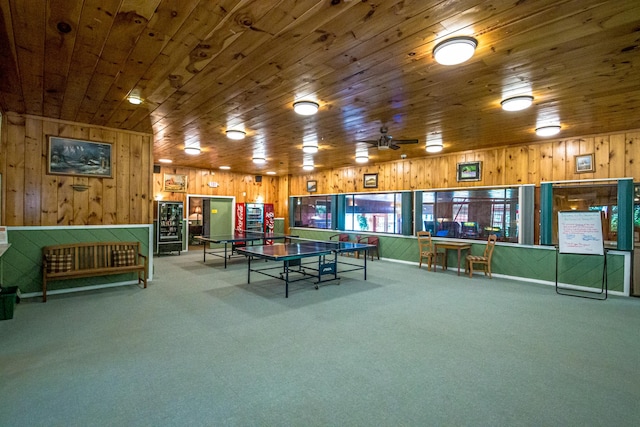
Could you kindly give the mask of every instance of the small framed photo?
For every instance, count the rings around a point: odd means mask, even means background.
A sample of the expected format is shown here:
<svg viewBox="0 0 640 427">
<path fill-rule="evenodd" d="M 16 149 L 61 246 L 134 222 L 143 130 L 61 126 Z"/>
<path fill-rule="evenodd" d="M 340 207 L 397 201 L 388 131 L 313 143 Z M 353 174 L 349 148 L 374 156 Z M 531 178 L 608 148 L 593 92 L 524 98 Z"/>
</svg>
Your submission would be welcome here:
<svg viewBox="0 0 640 427">
<path fill-rule="evenodd" d="M 457 182 L 470 181 L 481 181 L 481 170 L 482 162 L 478 161 L 473 162 L 457 163 Z"/>
<path fill-rule="evenodd" d="M 371 174 L 364 174 L 363 180 L 363 184 L 364 188 L 377 188 L 378 186 L 378 175 L 377 173 L 373 173 Z"/>
<path fill-rule="evenodd" d="M 592 152 L 591 154 L 579 155 L 575 157 L 575 173 L 595 172 L 594 158 L 594 154 Z"/>
<path fill-rule="evenodd" d="M 163 191 L 170 192 L 187 192 L 187 175 L 181 174 L 173 174 L 165 173 L 164 176 L 163 187 Z"/>
<path fill-rule="evenodd" d="M 315 180 L 311 180 L 307 181 L 307 191 L 311 193 L 312 192 L 317 192 L 317 181 Z"/>
</svg>

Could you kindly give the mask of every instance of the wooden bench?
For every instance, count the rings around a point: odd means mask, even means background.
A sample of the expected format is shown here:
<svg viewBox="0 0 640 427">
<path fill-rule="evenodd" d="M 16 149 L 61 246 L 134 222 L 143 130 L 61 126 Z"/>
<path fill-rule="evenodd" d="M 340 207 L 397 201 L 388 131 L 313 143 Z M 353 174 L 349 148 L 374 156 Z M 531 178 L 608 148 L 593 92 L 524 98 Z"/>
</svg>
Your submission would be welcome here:
<svg viewBox="0 0 640 427">
<path fill-rule="evenodd" d="M 43 247 L 43 255 L 42 268 L 43 280 L 42 284 L 43 302 L 47 301 L 47 285 L 49 281 L 137 272 L 138 276 L 138 284 L 144 283 L 144 288 L 147 288 L 148 267 L 148 258 L 140 252 L 140 242 L 92 242 L 88 243 L 77 243 L 49 246 Z"/>
</svg>

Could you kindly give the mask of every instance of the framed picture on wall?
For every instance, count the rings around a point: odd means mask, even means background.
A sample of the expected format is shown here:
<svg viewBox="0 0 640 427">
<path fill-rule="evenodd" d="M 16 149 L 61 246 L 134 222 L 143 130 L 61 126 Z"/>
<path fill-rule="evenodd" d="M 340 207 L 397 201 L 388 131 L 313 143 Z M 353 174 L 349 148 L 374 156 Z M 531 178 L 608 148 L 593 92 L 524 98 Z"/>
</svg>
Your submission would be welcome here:
<svg viewBox="0 0 640 427">
<path fill-rule="evenodd" d="M 170 192 L 187 192 L 187 175 L 181 174 L 173 174 L 165 173 L 164 176 L 163 187 L 163 191 Z"/>
<path fill-rule="evenodd" d="M 377 173 L 373 173 L 371 174 L 364 174 L 363 180 L 363 184 L 364 188 L 377 188 L 378 186 L 378 175 Z"/>
<path fill-rule="evenodd" d="M 575 157 L 575 172 L 578 173 L 591 172 L 595 172 L 594 158 L 594 154 L 592 152 L 591 154 L 579 155 Z"/>
<path fill-rule="evenodd" d="M 307 182 L 307 191 L 310 192 L 317 192 L 317 181 L 315 180 L 310 180 L 308 181 Z"/>
<path fill-rule="evenodd" d="M 457 182 L 470 181 L 481 181 L 481 170 L 482 162 L 478 161 L 473 162 L 457 163 Z"/>
<path fill-rule="evenodd" d="M 53 136 L 48 136 L 47 174 L 94 177 L 101 177 L 112 178 L 112 145 L 108 143 L 103 143 Z"/>
</svg>

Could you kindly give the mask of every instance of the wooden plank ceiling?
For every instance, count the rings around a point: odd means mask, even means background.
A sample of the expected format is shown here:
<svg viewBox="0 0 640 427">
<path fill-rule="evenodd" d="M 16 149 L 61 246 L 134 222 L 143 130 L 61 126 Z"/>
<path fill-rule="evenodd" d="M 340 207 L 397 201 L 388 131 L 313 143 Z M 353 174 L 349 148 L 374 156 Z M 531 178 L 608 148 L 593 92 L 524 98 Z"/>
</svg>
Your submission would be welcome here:
<svg viewBox="0 0 640 427">
<path fill-rule="evenodd" d="M 640 2 L 629 0 L 603 1 L 585 0 L 387 0 L 0 0 L 0 97 L 3 110 L 154 134 L 154 159 L 171 158 L 174 165 L 214 169 L 226 164 L 235 172 L 301 174 L 303 140 L 317 140 L 321 149 L 312 156 L 317 170 L 353 165 L 358 140 L 378 139 L 382 125 L 397 139 L 419 139 L 419 143 L 385 151 L 369 146 L 369 164 L 398 159 L 424 157 L 426 139 L 441 138 L 447 153 L 543 140 L 533 132 L 538 125 L 559 122 L 562 127 L 560 138 L 640 128 Z M 453 35 L 472 35 L 479 43 L 472 59 L 455 67 L 436 64 L 432 51 L 437 43 Z M 533 94 L 535 105 L 521 112 L 504 112 L 499 105 L 505 95 Z M 315 116 L 299 116 L 292 111 L 294 100 L 315 100 L 321 107 Z M 244 129 L 248 135 L 244 141 L 226 139 L 226 129 Z M 196 156 L 185 155 L 183 148 L 198 143 L 203 152 Z M 253 154 L 264 154 L 268 162 L 260 167 L 252 163 Z M 136 107 L 125 100 L 129 94 L 138 95 L 145 101 Z"/>
</svg>

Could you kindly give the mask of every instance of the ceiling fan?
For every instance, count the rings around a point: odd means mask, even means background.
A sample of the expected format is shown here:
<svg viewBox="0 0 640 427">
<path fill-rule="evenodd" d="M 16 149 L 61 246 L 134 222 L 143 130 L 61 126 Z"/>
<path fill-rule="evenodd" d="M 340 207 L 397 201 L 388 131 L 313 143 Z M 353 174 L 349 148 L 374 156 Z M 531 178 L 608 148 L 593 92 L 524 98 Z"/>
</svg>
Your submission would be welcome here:
<svg viewBox="0 0 640 427">
<path fill-rule="evenodd" d="M 391 149 L 396 150 L 400 148 L 399 144 L 416 144 L 419 142 L 418 139 L 414 139 L 394 140 L 392 136 L 388 134 L 388 130 L 386 126 L 382 126 L 380 129 L 381 136 L 376 140 L 367 140 L 355 141 L 358 143 L 366 143 L 371 145 L 375 147 L 379 150 L 384 150 Z"/>
</svg>

